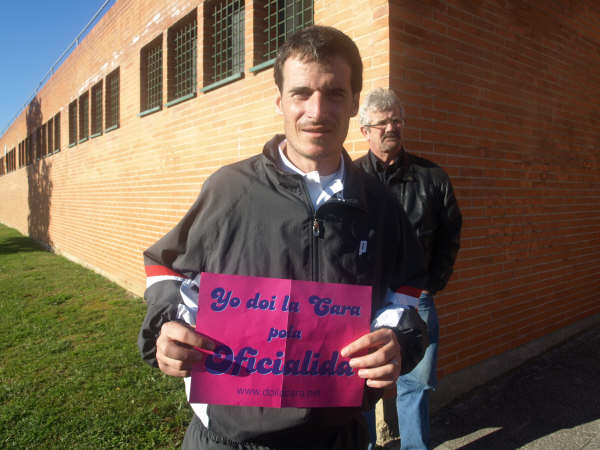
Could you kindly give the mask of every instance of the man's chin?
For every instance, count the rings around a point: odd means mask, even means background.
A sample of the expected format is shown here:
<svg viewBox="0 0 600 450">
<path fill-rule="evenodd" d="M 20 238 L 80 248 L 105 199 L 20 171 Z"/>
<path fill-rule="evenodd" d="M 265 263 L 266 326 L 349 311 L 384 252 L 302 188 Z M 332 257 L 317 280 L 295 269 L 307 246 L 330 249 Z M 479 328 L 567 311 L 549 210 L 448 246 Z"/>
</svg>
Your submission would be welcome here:
<svg viewBox="0 0 600 450">
<path fill-rule="evenodd" d="M 307 152 L 317 154 L 329 153 L 336 147 L 342 147 L 338 144 L 337 146 L 332 142 L 333 140 L 328 136 L 321 136 L 312 138 L 304 140 L 304 146 Z"/>
<path fill-rule="evenodd" d="M 384 142 L 381 148 L 381 152 L 388 154 L 394 154 L 400 152 L 402 145 L 401 141 L 399 141 L 393 140 L 395 141 L 390 141 Z"/>
</svg>

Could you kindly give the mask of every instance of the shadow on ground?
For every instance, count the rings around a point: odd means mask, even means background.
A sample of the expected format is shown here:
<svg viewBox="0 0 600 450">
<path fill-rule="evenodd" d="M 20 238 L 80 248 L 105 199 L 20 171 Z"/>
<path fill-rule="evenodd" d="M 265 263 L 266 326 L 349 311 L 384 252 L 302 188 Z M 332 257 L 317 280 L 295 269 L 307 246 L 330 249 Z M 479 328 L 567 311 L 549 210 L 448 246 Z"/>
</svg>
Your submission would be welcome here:
<svg viewBox="0 0 600 450">
<path fill-rule="evenodd" d="M 467 394 L 441 410 L 432 418 L 433 448 L 481 450 L 526 448 L 553 449 L 579 449 L 585 447 L 600 434 L 600 331 L 597 326 L 573 337 L 568 341 L 533 359 L 518 368 Z"/>
<path fill-rule="evenodd" d="M 4 240 L 0 244 L 0 254 L 10 254 L 22 252 L 42 251 L 46 249 L 39 244 L 33 241 L 30 238 L 22 236 L 24 237 L 15 237 Z"/>
</svg>

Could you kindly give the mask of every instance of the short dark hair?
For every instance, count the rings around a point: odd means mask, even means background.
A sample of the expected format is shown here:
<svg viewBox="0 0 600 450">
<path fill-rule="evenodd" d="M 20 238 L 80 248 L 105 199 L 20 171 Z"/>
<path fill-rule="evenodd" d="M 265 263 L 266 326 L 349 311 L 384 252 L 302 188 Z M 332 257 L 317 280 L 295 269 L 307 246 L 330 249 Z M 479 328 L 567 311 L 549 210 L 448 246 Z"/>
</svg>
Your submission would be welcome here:
<svg viewBox="0 0 600 450">
<path fill-rule="evenodd" d="M 279 48 L 274 67 L 274 73 L 275 83 L 281 92 L 283 84 L 283 67 L 286 60 L 291 57 L 299 57 L 301 60 L 320 63 L 327 62 L 336 56 L 340 56 L 347 62 L 351 69 L 351 86 L 353 94 L 361 93 L 363 80 L 363 65 L 358 48 L 351 38 L 339 30 L 326 26 L 312 25 L 296 32 L 289 37 L 283 45 Z"/>
</svg>

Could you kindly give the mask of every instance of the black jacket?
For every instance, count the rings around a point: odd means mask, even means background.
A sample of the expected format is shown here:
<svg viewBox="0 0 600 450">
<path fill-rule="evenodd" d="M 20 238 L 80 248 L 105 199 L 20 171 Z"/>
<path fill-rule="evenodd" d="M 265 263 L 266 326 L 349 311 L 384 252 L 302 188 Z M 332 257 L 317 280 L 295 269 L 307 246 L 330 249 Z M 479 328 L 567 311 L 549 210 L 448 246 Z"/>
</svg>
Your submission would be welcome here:
<svg viewBox="0 0 600 450">
<path fill-rule="evenodd" d="M 441 290 L 445 287 L 452 272 L 460 245 L 460 232 L 462 224 L 462 218 L 449 177 L 442 168 L 430 161 L 411 154 L 403 149 L 398 161 L 386 168 L 371 151 L 354 162 L 367 173 L 376 177 L 387 186 L 392 194 L 402 206 L 415 230 L 425 253 L 425 264 L 428 274 L 426 289 L 434 293 Z"/>
<path fill-rule="evenodd" d="M 373 287 L 372 313 L 381 307 L 386 288 L 397 289 L 403 286 L 422 288 L 424 277 L 422 250 L 407 218 L 383 186 L 354 166 L 346 153 L 343 199 L 333 198 L 314 211 L 302 177 L 282 171 L 277 165 L 279 143 L 284 136 L 277 136 L 266 144 L 262 154 L 220 169 L 207 179 L 197 200 L 177 226 L 144 253 L 147 274 L 165 274 L 165 279 L 151 285 L 144 294 L 149 308 L 137 340 L 143 359 L 155 366 L 156 340 L 163 322 L 175 319 L 180 298 L 179 287 L 183 278 L 194 278 L 198 272 L 206 272 L 368 285 Z M 287 449 L 290 437 L 314 437 L 321 433 L 348 426 L 359 412 L 359 408 L 286 408 L 280 409 L 209 405 L 210 429 L 234 441 L 250 441 Z M 407 372 L 419 361 L 427 344 L 422 322 L 416 313 L 408 315 L 409 323 L 400 325 L 406 353 L 402 371 Z M 367 241 L 366 254 L 359 253 L 362 241 Z"/>
</svg>

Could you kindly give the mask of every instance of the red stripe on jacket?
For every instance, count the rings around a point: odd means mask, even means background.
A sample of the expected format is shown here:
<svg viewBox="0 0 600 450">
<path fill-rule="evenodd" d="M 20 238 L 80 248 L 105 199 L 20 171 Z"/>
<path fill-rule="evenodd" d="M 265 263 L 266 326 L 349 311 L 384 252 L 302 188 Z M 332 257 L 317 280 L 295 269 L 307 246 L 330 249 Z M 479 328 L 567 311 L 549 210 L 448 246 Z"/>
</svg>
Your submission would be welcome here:
<svg viewBox="0 0 600 450">
<path fill-rule="evenodd" d="M 158 265 L 145 265 L 145 270 L 147 277 L 158 276 L 174 276 L 184 278 L 189 278 L 168 268 L 164 266 Z"/>
</svg>

